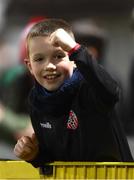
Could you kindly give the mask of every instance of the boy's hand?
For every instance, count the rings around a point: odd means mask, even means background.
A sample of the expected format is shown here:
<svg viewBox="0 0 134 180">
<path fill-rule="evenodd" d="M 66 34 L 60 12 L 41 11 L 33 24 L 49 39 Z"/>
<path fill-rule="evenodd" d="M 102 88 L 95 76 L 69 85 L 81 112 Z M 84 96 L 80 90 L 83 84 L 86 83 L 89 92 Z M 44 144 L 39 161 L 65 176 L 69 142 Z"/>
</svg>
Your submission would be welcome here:
<svg viewBox="0 0 134 180">
<path fill-rule="evenodd" d="M 61 29 L 58 29 L 50 35 L 50 40 L 52 43 L 52 45 L 59 47 L 61 47 L 64 51 L 68 52 L 77 44 L 73 38 L 72 38 L 70 34 L 68 34 L 65 30 L 60 28 Z"/>
<path fill-rule="evenodd" d="M 39 150 L 38 145 L 38 144 L 35 134 L 33 134 L 32 137 L 24 136 L 23 136 L 18 140 L 16 145 L 15 146 L 14 151 L 15 155 L 19 158 L 27 161 L 32 160 L 35 158 Z"/>
</svg>

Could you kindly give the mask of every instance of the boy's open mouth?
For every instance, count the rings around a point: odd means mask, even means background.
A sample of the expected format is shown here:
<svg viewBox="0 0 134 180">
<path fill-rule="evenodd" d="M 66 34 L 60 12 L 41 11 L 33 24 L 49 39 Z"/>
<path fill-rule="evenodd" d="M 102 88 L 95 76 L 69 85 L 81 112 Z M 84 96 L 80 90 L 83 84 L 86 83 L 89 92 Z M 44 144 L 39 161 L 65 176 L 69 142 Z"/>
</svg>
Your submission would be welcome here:
<svg viewBox="0 0 134 180">
<path fill-rule="evenodd" d="M 49 75 L 45 75 L 44 78 L 48 80 L 53 80 L 61 76 L 59 75 L 61 74 L 47 74 Z"/>
</svg>

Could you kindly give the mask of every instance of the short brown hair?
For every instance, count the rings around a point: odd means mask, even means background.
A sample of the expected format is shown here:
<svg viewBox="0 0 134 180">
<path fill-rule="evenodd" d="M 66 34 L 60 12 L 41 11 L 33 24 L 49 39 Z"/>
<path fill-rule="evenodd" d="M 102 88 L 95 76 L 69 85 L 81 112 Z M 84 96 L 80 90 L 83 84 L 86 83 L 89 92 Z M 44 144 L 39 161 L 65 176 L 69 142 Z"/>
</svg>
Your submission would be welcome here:
<svg viewBox="0 0 134 180">
<path fill-rule="evenodd" d="M 29 54 L 29 46 L 28 48 L 29 42 L 30 40 L 35 37 L 42 36 L 48 36 L 55 31 L 60 28 L 64 29 L 66 31 L 74 38 L 74 35 L 72 31 L 72 28 L 65 20 L 61 19 L 49 18 L 51 19 L 45 19 L 37 23 L 32 27 L 27 36 L 26 40 L 26 44 L 27 58 Z"/>
</svg>

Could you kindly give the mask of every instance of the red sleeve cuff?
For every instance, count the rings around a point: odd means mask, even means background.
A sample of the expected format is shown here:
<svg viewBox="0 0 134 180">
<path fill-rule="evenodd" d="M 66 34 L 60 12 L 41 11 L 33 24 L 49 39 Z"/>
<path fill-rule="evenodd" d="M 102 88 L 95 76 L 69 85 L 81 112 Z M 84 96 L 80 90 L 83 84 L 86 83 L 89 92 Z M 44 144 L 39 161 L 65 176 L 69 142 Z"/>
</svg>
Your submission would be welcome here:
<svg viewBox="0 0 134 180">
<path fill-rule="evenodd" d="M 80 44 L 77 43 L 68 53 L 68 57 L 69 56 L 74 52 L 80 48 Z"/>
</svg>

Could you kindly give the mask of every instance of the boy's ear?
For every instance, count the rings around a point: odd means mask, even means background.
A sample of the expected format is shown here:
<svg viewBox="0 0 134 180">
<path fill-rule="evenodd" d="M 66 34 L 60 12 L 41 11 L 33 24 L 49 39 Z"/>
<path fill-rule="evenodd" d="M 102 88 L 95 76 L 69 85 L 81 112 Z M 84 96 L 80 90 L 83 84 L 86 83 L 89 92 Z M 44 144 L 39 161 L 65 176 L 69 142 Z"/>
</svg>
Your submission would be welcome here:
<svg viewBox="0 0 134 180">
<path fill-rule="evenodd" d="M 33 74 L 31 64 L 29 59 L 24 59 L 25 64 L 29 70 L 31 74 Z"/>
</svg>

